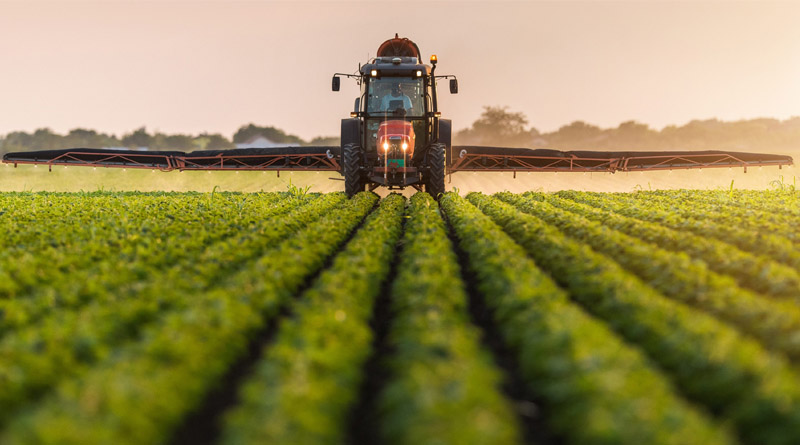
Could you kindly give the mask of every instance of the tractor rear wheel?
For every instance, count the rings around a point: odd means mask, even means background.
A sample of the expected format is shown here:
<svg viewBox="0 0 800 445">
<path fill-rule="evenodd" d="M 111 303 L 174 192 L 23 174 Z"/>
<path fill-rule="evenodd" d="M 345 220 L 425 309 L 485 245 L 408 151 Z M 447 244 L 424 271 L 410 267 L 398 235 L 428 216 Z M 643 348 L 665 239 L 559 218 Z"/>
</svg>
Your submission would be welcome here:
<svg viewBox="0 0 800 445">
<path fill-rule="evenodd" d="M 426 192 L 434 198 L 438 200 L 439 196 L 445 192 L 445 144 L 436 143 L 431 145 L 426 157 L 427 165 L 428 168 L 424 183 Z"/>
<path fill-rule="evenodd" d="M 343 160 L 343 167 L 345 179 L 345 193 L 349 198 L 360 192 L 364 191 L 366 184 L 362 177 L 361 169 L 362 163 L 362 155 L 360 146 L 353 144 L 346 144 L 343 148 L 342 156 Z"/>
</svg>

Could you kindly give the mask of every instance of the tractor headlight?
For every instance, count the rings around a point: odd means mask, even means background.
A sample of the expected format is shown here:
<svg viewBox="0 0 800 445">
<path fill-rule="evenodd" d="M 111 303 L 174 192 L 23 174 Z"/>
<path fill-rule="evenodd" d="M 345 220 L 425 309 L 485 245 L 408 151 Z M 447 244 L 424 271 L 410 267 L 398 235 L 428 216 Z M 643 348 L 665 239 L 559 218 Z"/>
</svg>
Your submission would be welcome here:
<svg viewBox="0 0 800 445">
<path fill-rule="evenodd" d="M 389 146 L 388 142 L 384 142 L 383 146 L 384 150 L 388 151 L 389 147 Z"/>
<path fill-rule="evenodd" d="M 403 141 L 402 148 L 404 150 L 406 150 L 408 147 L 408 143 L 404 142 Z"/>
</svg>

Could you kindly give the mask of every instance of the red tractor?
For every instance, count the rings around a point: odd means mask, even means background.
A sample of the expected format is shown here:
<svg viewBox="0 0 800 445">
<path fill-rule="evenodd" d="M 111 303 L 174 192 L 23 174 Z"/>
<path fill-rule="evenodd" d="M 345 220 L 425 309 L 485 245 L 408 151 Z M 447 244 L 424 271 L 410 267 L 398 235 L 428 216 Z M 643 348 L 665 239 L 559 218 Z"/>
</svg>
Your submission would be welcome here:
<svg viewBox="0 0 800 445">
<path fill-rule="evenodd" d="M 341 157 L 346 193 L 351 196 L 358 192 L 383 186 L 393 189 L 401 189 L 409 186 L 426 191 L 435 197 L 444 192 L 446 158 L 451 151 L 451 121 L 441 118 L 437 106 L 437 80 L 450 78 L 450 92 L 454 94 L 458 91 L 457 79 L 451 75 L 435 76 L 437 60 L 435 55 L 430 58 L 430 65 L 422 63 L 418 46 L 411 40 L 397 36 L 382 43 L 373 61 L 361 66 L 357 75 L 334 74 L 332 89 L 337 92 L 340 87 L 340 76 L 355 78 L 362 92 L 355 102 L 351 118 L 342 120 L 341 133 Z"/>
</svg>

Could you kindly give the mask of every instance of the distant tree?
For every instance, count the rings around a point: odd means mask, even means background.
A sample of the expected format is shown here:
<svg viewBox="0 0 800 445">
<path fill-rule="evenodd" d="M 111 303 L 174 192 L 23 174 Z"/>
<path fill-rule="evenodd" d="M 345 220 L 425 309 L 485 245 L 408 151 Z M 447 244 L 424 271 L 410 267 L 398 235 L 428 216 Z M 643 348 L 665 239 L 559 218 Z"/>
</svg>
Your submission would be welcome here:
<svg viewBox="0 0 800 445">
<path fill-rule="evenodd" d="M 207 149 L 229 149 L 236 148 L 232 141 L 223 136 L 219 134 L 212 134 L 208 136 L 210 140 Z"/>
<path fill-rule="evenodd" d="M 252 124 L 239 128 L 233 137 L 233 143 L 244 143 L 256 136 L 262 136 L 273 142 L 278 143 L 295 144 L 302 145 L 306 143 L 300 138 L 294 135 L 286 134 L 284 131 L 271 126 L 265 127 L 260 127 Z"/>
<path fill-rule="evenodd" d="M 308 142 L 308 145 L 317 146 L 340 146 L 340 137 L 332 136 L 325 137 L 320 136 L 314 138 Z"/>
<path fill-rule="evenodd" d="M 486 106 L 480 117 L 472 124 L 471 128 L 457 132 L 456 137 L 459 143 L 483 145 L 510 146 L 526 147 L 531 146 L 533 141 L 540 133 L 534 129 L 527 129 L 528 121 L 524 114 L 520 112 L 509 112 L 506 107 L 496 107 Z"/>
<path fill-rule="evenodd" d="M 20 131 L 7 134 L 4 139 L 2 147 L 2 152 L 5 153 L 19 151 L 27 151 L 31 150 L 33 143 L 32 135 L 21 131 Z"/>
<path fill-rule="evenodd" d="M 796 150 L 800 145 L 800 117 L 793 117 L 782 122 L 781 127 L 778 133 L 779 139 L 776 145 L 782 149 L 791 149 Z"/>
<path fill-rule="evenodd" d="M 651 129 L 647 125 L 639 123 L 635 121 L 627 121 L 620 124 L 617 129 L 611 132 L 611 139 L 610 144 L 612 143 L 621 150 L 636 149 L 650 149 L 655 148 L 658 132 Z"/>
<path fill-rule="evenodd" d="M 190 150 L 194 148 L 193 137 L 188 135 L 182 134 L 177 134 L 175 135 L 170 135 L 166 136 L 164 140 L 165 144 L 164 148 L 169 149 L 186 150 Z"/>
<path fill-rule="evenodd" d="M 150 149 L 155 150 L 191 150 L 195 148 L 192 136 L 181 134 L 169 135 L 161 133 L 156 133 L 153 137 Z"/>
<path fill-rule="evenodd" d="M 67 135 L 63 137 L 62 145 L 66 148 L 101 148 L 121 145 L 121 142 L 116 137 L 98 133 L 96 131 L 77 128 L 70 131 Z"/>
<path fill-rule="evenodd" d="M 580 121 L 575 121 L 567 125 L 561 127 L 554 133 L 548 136 L 555 139 L 566 141 L 573 143 L 596 138 L 604 131 L 599 127 Z"/>
<path fill-rule="evenodd" d="M 35 130 L 32 136 L 32 148 L 36 150 L 48 150 L 64 148 L 61 144 L 62 137 L 48 128 L 42 128 Z"/>
<path fill-rule="evenodd" d="M 123 145 L 130 148 L 143 147 L 150 147 L 153 141 L 153 137 L 147 133 L 145 127 L 142 127 L 129 134 L 124 135 L 121 141 Z"/>
<path fill-rule="evenodd" d="M 197 136 L 193 139 L 193 144 L 196 149 L 203 150 L 221 150 L 235 148 L 235 145 L 225 137 L 219 134 L 210 134 L 204 133 Z"/>
</svg>

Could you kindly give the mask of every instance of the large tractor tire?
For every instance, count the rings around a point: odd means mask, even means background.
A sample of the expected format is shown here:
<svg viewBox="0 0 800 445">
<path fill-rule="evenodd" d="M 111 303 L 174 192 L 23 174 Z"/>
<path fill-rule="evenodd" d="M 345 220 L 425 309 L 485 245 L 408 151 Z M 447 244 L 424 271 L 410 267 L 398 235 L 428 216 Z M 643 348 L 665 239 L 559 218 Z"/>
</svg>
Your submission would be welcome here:
<svg viewBox="0 0 800 445">
<path fill-rule="evenodd" d="M 446 148 L 445 144 L 436 143 L 431 145 L 426 157 L 426 162 L 428 167 L 424 183 L 426 192 L 431 195 L 434 199 L 438 199 L 445 191 L 445 152 Z"/>
<path fill-rule="evenodd" d="M 360 192 L 364 191 L 366 184 L 362 176 L 361 168 L 363 160 L 360 146 L 353 144 L 346 144 L 343 148 L 342 159 L 343 157 L 343 167 L 345 179 L 345 193 L 349 198 Z"/>
</svg>

